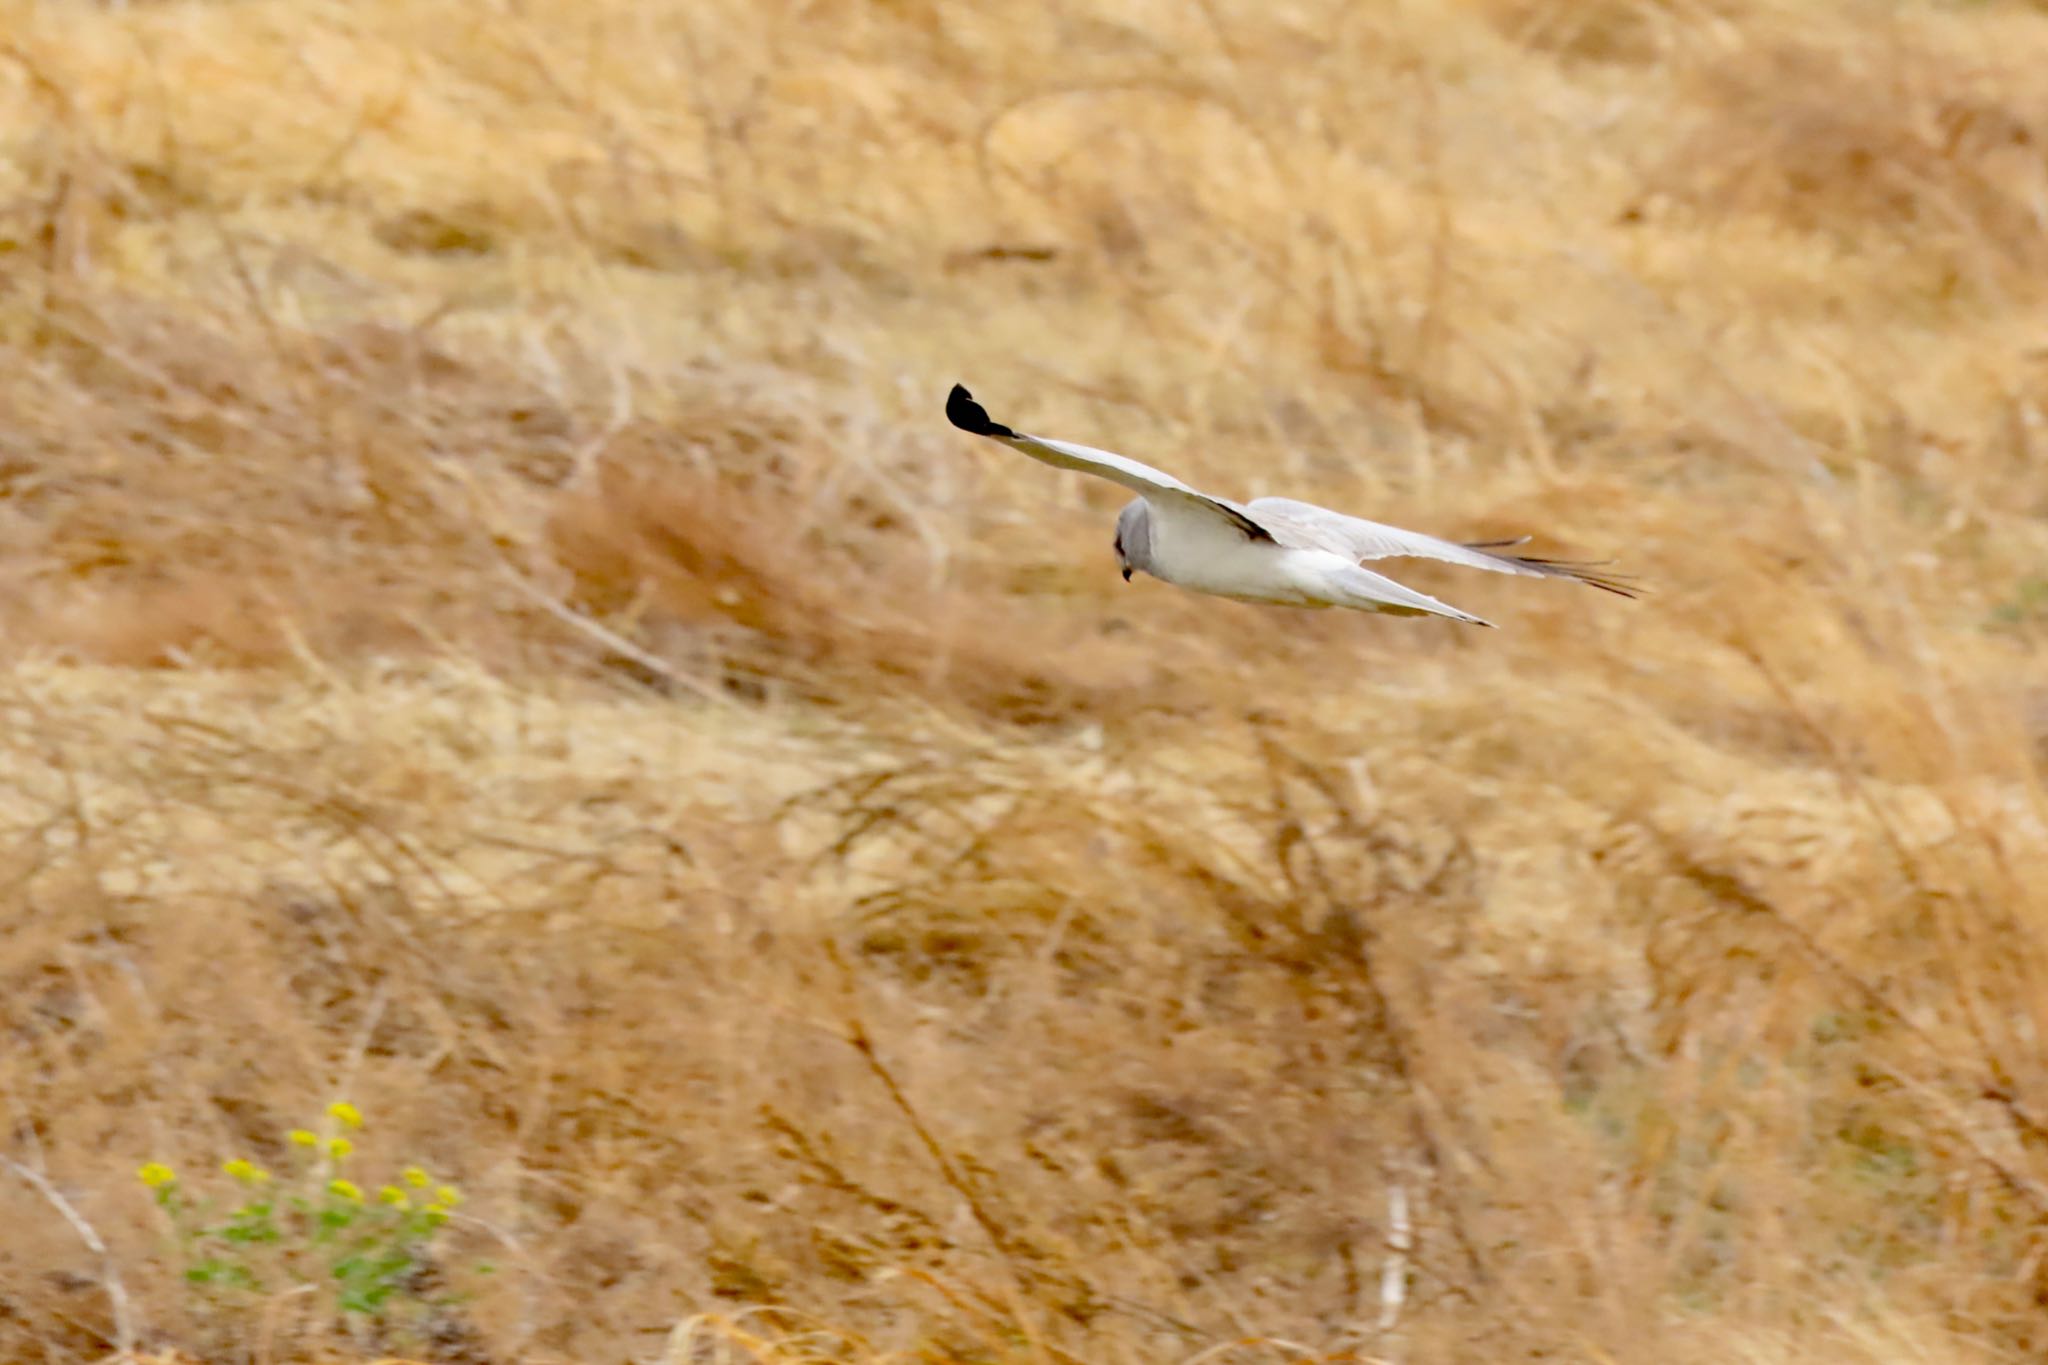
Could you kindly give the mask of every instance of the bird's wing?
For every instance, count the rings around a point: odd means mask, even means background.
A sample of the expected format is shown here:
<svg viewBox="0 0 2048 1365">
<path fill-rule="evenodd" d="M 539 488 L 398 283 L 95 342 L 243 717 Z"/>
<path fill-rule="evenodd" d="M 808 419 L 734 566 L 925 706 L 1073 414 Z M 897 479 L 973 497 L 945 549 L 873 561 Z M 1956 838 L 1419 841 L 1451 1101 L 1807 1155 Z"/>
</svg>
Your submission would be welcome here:
<svg viewBox="0 0 2048 1365">
<path fill-rule="evenodd" d="M 1249 540 L 1272 541 L 1275 536 L 1238 505 L 1200 493 L 1167 474 L 1135 460 L 1106 451 L 1022 433 L 992 421 L 987 412 L 964 387 L 956 384 L 949 394 L 946 410 L 949 421 L 963 430 L 996 440 L 1048 465 L 1095 475 L 1119 484 L 1147 498 L 1178 505 L 1227 522 Z"/>
<path fill-rule="evenodd" d="M 1349 516 L 1293 499 L 1266 496 L 1246 504 L 1244 511 L 1261 522 L 1282 546 L 1327 550 L 1359 561 L 1398 557 L 1427 558 L 1494 572 L 1570 579 L 1629 598 L 1637 594 L 1627 576 L 1599 572 L 1599 564 L 1500 553 L 1524 543 L 1528 538 L 1463 544 Z"/>
<path fill-rule="evenodd" d="M 1403 616 L 1437 615 L 1475 625 L 1491 627 L 1492 623 L 1360 566 L 1344 565 L 1326 577 L 1324 598 L 1333 605 Z"/>
</svg>

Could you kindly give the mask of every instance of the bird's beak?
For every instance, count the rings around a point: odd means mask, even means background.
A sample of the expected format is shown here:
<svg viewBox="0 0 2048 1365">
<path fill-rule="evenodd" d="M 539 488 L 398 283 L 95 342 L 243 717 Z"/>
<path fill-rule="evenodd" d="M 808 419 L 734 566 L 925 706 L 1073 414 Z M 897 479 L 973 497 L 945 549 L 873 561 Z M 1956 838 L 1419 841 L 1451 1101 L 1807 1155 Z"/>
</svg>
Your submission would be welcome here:
<svg viewBox="0 0 2048 1365">
<path fill-rule="evenodd" d="M 1121 573 L 1123 580 L 1127 583 L 1131 580 L 1132 574 L 1132 569 L 1127 565 L 1121 567 Z"/>
</svg>

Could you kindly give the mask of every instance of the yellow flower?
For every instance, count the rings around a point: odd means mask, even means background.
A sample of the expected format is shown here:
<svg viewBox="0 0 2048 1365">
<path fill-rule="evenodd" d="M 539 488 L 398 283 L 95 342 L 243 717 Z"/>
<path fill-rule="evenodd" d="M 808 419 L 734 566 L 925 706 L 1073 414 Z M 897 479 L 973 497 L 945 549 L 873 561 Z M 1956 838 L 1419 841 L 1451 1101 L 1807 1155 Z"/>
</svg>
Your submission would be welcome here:
<svg viewBox="0 0 2048 1365">
<path fill-rule="evenodd" d="M 329 1140 L 326 1145 L 327 1151 L 331 1158 L 338 1162 L 350 1155 L 354 1151 L 353 1143 L 345 1137 L 336 1137 Z"/>
<path fill-rule="evenodd" d="M 378 1195 L 380 1202 L 401 1209 L 408 1209 L 410 1201 L 404 1190 L 397 1186 L 388 1184 L 380 1188 Z"/>
<path fill-rule="evenodd" d="M 259 1184 L 267 1182 L 271 1175 L 265 1170 L 242 1158 L 236 1158 L 223 1163 L 222 1170 L 234 1179 L 249 1184 Z"/>
<path fill-rule="evenodd" d="M 161 1189 L 176 1183 L 176 1173 L 166 1164 L 153 1161 L 144 1164 L 138 1169 L 137 1174 L 140 1180 L 151 1189 Z"/>
<path fill-rule="evenodd" d="M 288 1135 L 288 1139 L 292 1145 L 309 1148 L 318 1145 L 320 1139 L 312 1132 L 305 1129 L 292 1129 Z"/>
<path fill-rule="evenodd" d="M 328 1192 L 346 1201 L 359 1204 L 363 1202 L 363 1195 L 361 1189 L 351 1181 L 338 1178 L 329 1182 L 327 1186 Z"/>
<path fill-rule="evenodd" d="M 449 1217 L 448 1211 L 438 1205 L 429 1205 L 424 1211 L 424 1215 L 429 1223 L 437 1225 L 446 1222 Z"/>
<path fill-rule="evenodd" d="M 432 1182 L 429 1173 L 421 1167 L 415 1165 L 406 1167 L 402 1172 L 402 1177 L 406 1184 L 416 1188 L 424 1188 Z"/>
<path fill-rule="evenodd" d="M 443 1206 L 451 1208 L 460 1204 L 463 1198 L 459 1190 L 455 1187 L 445 1184 L 438 1187 L 435 1192 L 435 1200 Z"/>
<path fill-rule="evenodd" d="M 353 1105 L 345 1101 L 335 1101 L 327 1107 L 326 1113 L 350 1129 L 359 1129 L 363 1127 L 364 1121 L 361 1112 Z"/>
</svg>

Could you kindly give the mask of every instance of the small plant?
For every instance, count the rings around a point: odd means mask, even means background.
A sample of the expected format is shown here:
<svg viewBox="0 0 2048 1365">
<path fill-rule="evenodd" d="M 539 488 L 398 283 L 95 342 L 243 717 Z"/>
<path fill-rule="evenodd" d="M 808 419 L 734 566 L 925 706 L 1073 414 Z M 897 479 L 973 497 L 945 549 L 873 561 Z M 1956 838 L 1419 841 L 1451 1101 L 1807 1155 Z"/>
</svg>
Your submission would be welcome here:
<svg viewBox="0 0 2048 1365">
<path fill-rule="evenodd" d="M 2048 615 L 2048 577 L 2033 575 L 2020 580 L 2009 597 L 1995 605 L 1991 610 L 1989 624 L 1995 629 L 2013 629 L 2037 623 Z"/>
<path fill-rule="evenodd" d="M 363 1128 L 364 1118 L 354 1105 L 340 1100 L 327 1107 L 325 1132 L 294 1128 L 286 1137 L 295 1169 L 282 1178 L 242 1156 L 223 1161 L 219 1169 L 229 1182 L 225 1198 L 197 1193 L 169 1165 L 151 1160 L 136 1171 L 169 1223 L 187 1283 L 201 1293 L 212 1311 L 233 1313 L 283 1290 L 312 1291 L 328 1315 L 396 1325 L 416 1325 L 438 1303 L 426 1293 L 435 1241 L 462 1197 L 458 1189 L 411 1164 L 369 1193 L 347 1173 L 355 1145 L 347 1133 Z"/>
</svg>

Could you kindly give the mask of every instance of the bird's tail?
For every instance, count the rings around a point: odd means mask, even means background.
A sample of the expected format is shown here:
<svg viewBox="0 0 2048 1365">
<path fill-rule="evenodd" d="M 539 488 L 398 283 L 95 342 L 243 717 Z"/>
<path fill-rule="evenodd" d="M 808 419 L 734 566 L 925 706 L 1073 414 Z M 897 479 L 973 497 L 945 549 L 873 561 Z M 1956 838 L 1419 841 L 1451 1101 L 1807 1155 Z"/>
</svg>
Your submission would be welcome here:
<svg viewBox="0 0 2048 1365">
<path fill-rule="evenodd" d="M 1435 615 L 1473 625 L 1492 628 L 1493 623 L 1465 612 L 1374 572 L 1354 565 L 1333 573 L 1327 580 L 1335 605 L 1360 610 L 1405 616 Z"/>
</svg>

